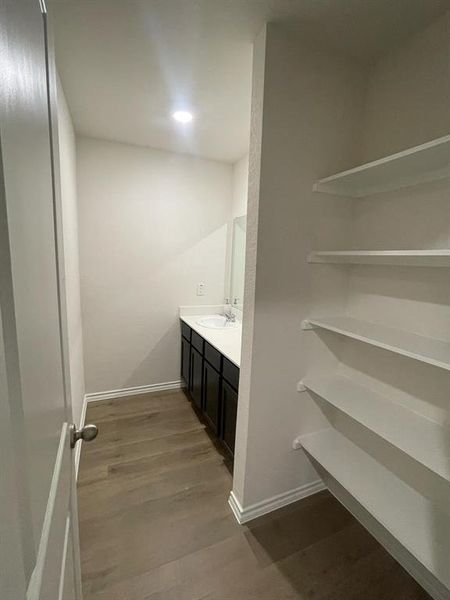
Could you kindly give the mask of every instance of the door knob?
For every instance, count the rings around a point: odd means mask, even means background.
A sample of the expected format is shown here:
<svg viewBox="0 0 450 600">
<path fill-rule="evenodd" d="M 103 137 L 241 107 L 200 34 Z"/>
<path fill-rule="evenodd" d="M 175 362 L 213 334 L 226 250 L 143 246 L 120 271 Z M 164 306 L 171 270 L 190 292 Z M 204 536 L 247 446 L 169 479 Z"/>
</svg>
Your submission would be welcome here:
<svg viewBox="0 0 450 600">
<path fill-rule="evenodd" d="M 83 428 L 79 429 L 76 428 L 75 423 L 70 426 L 70 442 L 71 448 L 74 448 L 77 442 L 82 439 L 84 441 L 89 442 L 93 440 L 97 437 L 98 433 L 98 429 L 96 425 L 92 424 L 85 425 Z"/>
</svg>

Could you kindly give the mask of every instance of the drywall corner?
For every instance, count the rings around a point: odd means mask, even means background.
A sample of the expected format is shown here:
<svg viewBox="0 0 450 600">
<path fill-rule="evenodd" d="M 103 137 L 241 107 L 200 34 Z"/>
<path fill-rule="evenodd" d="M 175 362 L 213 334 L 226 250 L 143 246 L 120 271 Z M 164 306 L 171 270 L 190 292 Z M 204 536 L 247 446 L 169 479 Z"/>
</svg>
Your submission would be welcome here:
<svg viewBox="0 0 450 600">
<path fill-rule="evenodd" d="M 238 414 L 237 420 L 233 488 L 234 497 L 243 505 L 244 498 L 250 392 L 253 346 L 257 248 L 259 195 L 263 118 L 264 80 L 266 45 L 266 25 L 254 41 L 253 58 L 250 145 L 248 160 L 248 190 L 247 213 L 246 256 L 243 317 L 242 346 Z"/>
</svg>

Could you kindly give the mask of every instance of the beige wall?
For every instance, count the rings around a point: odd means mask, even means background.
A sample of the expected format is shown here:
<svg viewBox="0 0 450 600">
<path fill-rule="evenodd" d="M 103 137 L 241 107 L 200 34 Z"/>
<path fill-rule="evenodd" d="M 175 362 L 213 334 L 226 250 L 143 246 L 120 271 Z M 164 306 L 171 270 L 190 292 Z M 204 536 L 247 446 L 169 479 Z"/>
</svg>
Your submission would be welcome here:
<svg viewBox="0 0 450 600">
<path fill-rule="evenodd" d="M 74 131 L 70 114 L 61 84 L 58 79 L 57 95 L 58 101 L 58 124 L 61 196 L 64 252 L 65 284 L 66 307 L 67 313 L 68 341 L 70 380 L 70 389 L 74 422 L 79 425 L 83 404 L 85 391 L 83 349 L 83 340 L 81 314 L 78 230 L 77 186 L 76 177 L 76 148 Z"/>
<path fill-rule="evenodd" d="M 227 234 L 232 194 L 232 167 L 228 164 L 128 145 L 81 137 L 77 141 L 82 293 L 86 382 L 87 392 L 103 391 L 179 380 L 179 334 L 178 305 L 223 303 L 225 292 L 225 269 Z M 198 281 L 206 283 L 206 294 L 200 297 L 195 294 Z"/>
</svg>

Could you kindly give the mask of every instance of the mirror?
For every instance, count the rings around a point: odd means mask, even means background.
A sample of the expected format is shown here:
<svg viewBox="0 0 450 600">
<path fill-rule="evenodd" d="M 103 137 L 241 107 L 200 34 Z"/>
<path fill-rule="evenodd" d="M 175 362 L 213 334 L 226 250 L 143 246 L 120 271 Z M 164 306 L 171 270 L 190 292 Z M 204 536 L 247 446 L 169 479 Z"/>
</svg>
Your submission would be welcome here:
<svg viewBox="0 0 450 600">
<path fill-rule="evenodd" d="M 243 215 L 234 219 L 233 224 L 232 250 L 231 265 L 231 275 L 230 286 L 231 304 L 242 311 L 243 305 L 244 286 L 245 264 L 246 229 L 247 215 Z"/>
</svg>

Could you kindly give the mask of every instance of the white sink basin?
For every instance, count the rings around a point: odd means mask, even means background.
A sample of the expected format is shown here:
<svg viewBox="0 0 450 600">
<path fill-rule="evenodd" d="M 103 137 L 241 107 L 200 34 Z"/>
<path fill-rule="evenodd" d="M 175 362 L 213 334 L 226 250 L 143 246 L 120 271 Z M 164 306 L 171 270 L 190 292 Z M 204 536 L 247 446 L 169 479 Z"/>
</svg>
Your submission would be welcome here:
<svg viewBox="0 0 450 600">
<path fill-rule="evenodd" d="M 238 327 L 238 323 L 234 322 L 227 321 L 226 317 L 221 315 L 212 315 L 214 316 L 209 316 L 198 319 L 197 323 L 202 326 L 207 328 L 216 329 L 226 329 Z"/>
</svg>

